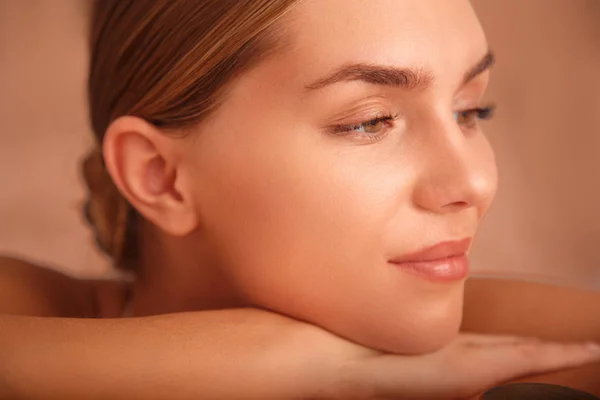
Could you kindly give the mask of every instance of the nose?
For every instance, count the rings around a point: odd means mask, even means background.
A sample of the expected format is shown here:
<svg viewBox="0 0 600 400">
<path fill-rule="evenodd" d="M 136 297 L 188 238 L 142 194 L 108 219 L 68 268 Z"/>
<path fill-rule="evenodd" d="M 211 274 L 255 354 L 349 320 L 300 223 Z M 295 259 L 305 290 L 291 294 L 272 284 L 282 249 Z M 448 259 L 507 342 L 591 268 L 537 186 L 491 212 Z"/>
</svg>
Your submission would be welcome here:
<svg viewBox="0 0 600 400">
<path fill-rule="evenodd" d="M 438 127 L 436 134 L 430 136 L 431 138 L 422 157 L 422 170 L 413 193 L 413 201 L 417 207 L 433 213 L 440 214 L 455 212 L 470 208 L 476 208 L 480 216 L 485 212 L 493 200 L 497 186 L 497 178 L 496 167 L 493 152 L 486 139 L 481 133 L 477 132 L 466 134 L 454 123 L 444 127 Z"/>
</svg>

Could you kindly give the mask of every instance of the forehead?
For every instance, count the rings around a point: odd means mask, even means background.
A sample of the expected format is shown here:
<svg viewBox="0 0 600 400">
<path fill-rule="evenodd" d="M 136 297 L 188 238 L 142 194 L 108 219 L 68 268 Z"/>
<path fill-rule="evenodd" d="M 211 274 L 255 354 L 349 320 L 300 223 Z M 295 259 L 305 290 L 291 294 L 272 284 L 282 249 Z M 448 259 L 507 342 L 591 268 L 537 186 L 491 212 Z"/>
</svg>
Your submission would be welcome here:
<svg viewBox="0 0 600 400">
<path fill-rule="evenodd" d="M 355 63 L 366 63 L 402 67 L 428 68 L 439 78 L 446 76 L 460 76 L 487 52 L 487 43 L 480 25 L 468 0 L 302 0 L 281 22 L 286 24 L 286 33 L 291 36 L 293 50 L 288 56 L 303 59 L 303 67 L 297 73 L 306 80 L 314 79 L 316 73 L 322 73 L 344 64 Z"/>
</svg>

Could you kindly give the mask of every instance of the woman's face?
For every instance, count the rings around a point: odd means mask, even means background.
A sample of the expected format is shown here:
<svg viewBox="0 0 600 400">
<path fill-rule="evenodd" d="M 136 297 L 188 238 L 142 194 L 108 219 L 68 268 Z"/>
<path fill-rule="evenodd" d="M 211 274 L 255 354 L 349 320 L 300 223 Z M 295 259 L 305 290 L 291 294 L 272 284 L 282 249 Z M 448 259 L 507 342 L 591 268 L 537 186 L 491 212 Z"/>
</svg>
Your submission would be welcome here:
<svg viewBox="0 0 600 400">
<path fill-rule="evenodd" d="M 496 169 L 493 154 L 472 110 L 479 108 L 488 78 L 488 45 L 468 0 L 304 0 L 280 21 L 291 46 L 254 67 L 235 82 L 223 106 L 204 123 L 186 144 L 184 173 L 195 182 L 194 200 L 201 217 L 202 229 L 220 254 L 221 266 L 249 304 L 274 310 L 323 327 L 339 335 L 371 347 L 399 353 L 415 353 L 433 350 L 447 343 L 458 332 L 461 316 L 464 273 L 460 259 L 397 265 L 392 260 L 414 260 L 411 254 L 443 242 L 462 242 L 448 251 L 459 250 L 472 238 L 496 191 Z M 428 255 L 437 259 L 450 255 L 442 252 Z"/>
</svg>

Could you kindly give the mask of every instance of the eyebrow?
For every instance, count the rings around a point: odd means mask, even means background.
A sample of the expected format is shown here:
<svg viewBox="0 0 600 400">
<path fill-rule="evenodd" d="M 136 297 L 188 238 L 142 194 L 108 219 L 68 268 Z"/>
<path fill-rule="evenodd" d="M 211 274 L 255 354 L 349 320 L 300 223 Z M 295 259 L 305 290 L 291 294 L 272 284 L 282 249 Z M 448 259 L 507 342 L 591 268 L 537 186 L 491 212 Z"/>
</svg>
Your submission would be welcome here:
<svg viewBox="0 0 600 400">
<path fill-rule="evenodd" d="M 400 68 L 368 64 L 360 63 L 342 66 L 326 77 L 319 79 L 304 87 L 308 91 L 317 90 L 329 85 L 340 82 L 361 81 L 372 84 L 386 86 L 392 86 L 402 88 L 408 90 L 421 91 L 425 90 L 431 85 L 434 80 L 433 74 L 423 69 Z M 492 67 L 495 62 L 495 57 L 492 51 L 488 51 L 485 56 L 465 73 L 462 84 L 466 84 L 484 72 Z"/>
<path fill-rule="evenodd" d="M 466 73 L 463 80 L 463 85 L 469 82 L 489 69 L 495 64 L 496 59 L 494 53 L 489 49 L 485 56 Z"/>
</svg>

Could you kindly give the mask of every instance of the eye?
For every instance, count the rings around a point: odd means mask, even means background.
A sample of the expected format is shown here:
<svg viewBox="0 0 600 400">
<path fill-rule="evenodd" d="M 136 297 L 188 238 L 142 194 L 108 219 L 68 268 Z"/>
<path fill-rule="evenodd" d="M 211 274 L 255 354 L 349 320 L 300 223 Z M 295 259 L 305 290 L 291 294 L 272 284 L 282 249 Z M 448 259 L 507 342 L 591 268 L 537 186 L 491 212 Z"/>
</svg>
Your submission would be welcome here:
<svg viewBox="0 0 600 400">
<path fill-rule="evenodd" d="M 492 118 L 496 107 L 492 105 L 480 108 L 476 108 L 460 111 L 454 113 L 454 118 L 458 125 L 468 128 L 472 128 L 476 125 L 478 121 L 483 120 L 488 120 Z"/>
<path fill-rule="evenodd" d="M 386 132 L 388 128 L 392 126 L 396 117 L 391 115 L 384 115 L 386 116 L 377 117 L 373 119 L 355 124 L 341 125 L 337 125 L 333 127 L 333 133 L 340 135 L 357 135 L 365 137 L 371 140 L 376 140 L 382 137 Z"/>
</svg>

